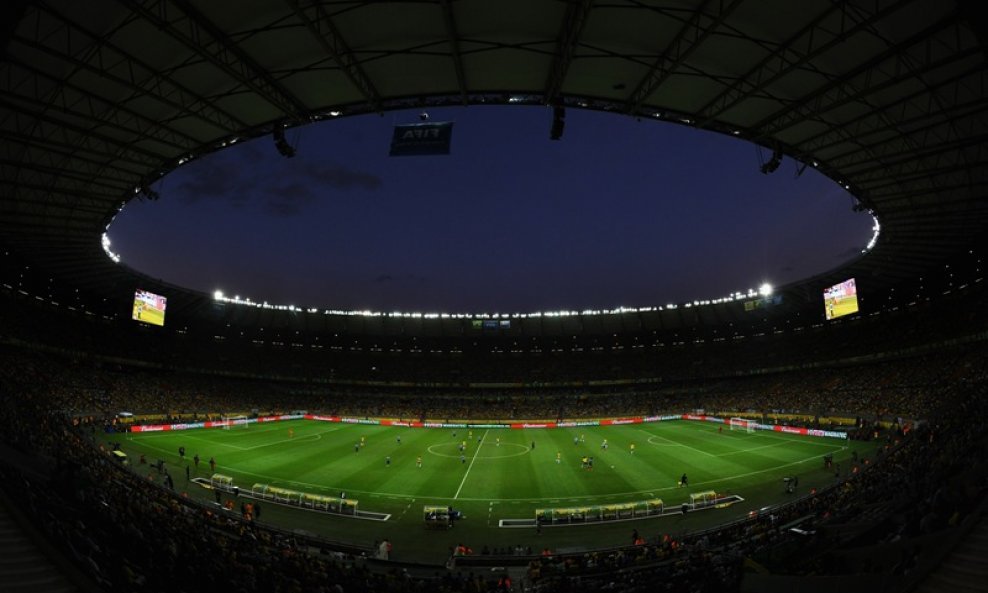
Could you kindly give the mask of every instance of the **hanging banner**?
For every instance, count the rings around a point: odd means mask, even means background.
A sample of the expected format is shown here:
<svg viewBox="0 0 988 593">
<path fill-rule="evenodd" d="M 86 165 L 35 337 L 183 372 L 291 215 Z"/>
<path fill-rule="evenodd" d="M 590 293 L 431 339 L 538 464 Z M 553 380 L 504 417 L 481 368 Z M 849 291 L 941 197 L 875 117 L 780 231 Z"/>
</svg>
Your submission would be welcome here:
<svg viewBox="0 0 988 593">
<path fill-rule="evenodd" d="M 431 122 L 425 123 L 395 125 L 389 156 L 429 155 L 442 154 L 449 154 L 453 122 Z"/>
</svg>

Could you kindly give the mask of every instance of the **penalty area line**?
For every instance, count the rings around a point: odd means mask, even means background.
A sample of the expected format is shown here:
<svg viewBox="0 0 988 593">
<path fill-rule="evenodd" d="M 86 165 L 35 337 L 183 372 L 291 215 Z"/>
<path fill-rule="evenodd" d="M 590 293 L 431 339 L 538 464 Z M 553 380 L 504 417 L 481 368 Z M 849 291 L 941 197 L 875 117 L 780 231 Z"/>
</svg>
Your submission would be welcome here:
<svg viewBox="0 0 988 593">
<path fill-rule="evenodd" d="M 457 499 L 477 457 L 487 435 L 490 429 L 487 429 L 484 434 L 479 445 L 478 445 L 470 464 L 468 467 L 466 472 L 453 498 L 454 500 Z"/>
<path fill-rule="evenodd" d="M 639 431 L 654 437 L 661 438 L 671 442 L 675 444 L 692 450 L 707 456 L 717 458 L 718 456 L 714 454 L 696 448 L 682 443 L 677 442 L 662 436 L 653 434 L 647 431 L 639 429 Z"/>
</svg>

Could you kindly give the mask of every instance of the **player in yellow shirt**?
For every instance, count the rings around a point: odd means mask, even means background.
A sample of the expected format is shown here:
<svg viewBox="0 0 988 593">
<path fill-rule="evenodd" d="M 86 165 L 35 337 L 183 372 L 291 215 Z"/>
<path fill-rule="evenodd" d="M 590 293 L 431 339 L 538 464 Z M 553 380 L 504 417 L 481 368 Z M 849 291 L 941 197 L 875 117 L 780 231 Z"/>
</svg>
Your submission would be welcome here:
<svg viewBox="0 0 988 593">
<path fill-rule="evenodd" d="M 630 453 L 633 455 L 635 452 L 635 445 L 636 444 L 632 443 L 630 445 Z"/>
<path fill-rule="evenodd" d="M 556 457 L 556 462 L 557 464 L 561 464 L 561 452 L 558 452 L 557 450 Z"/>
</svg>

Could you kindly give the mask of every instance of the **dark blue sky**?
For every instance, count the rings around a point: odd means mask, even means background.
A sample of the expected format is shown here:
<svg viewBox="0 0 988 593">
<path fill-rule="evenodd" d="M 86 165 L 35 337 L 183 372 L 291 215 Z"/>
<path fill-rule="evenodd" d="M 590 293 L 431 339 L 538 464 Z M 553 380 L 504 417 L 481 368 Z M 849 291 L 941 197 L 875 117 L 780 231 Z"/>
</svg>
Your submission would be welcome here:
<svg viewBox="0 0 988 593">
<path fill-rule="evenodd" d="M 658 305 L 719 297 L 767 282 L 779 285 L 830 269 L 855 256 L 871 237 L 871 216 L 851 211 L 851 198 L 834 183 L 810 168 L 798 179 L 790 158 L 771 176 L 759 173 L 759 151 L 749 143 L 688 127 L 569 109 L 562 141 L 549 141 L 551 112 L 547 107 L 473 107 L 430 110 L 431 121 L 455 121 L 450 156 L 387 157 L 393 124 L 418 122 L 417 111 L 339 119 L 286 132 L 299 154 L 291 160 L 278 156 L 270 136 L 244 143 L 182 166 L 155 186 L 161 200 L 128 204 L 108 232 L 124 263 L 156 278 L 195 289 L 287 305 L 430 312 L 504 312 Z"/>
</svg>

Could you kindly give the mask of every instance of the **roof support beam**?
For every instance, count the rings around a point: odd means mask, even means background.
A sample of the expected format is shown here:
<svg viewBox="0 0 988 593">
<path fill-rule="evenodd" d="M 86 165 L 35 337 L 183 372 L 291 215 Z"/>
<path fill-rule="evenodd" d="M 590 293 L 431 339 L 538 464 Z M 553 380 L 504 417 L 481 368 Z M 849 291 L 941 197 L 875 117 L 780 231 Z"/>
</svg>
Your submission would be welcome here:
<svg viewBox="0 0 988 593">
<path fill-rule="evenodd" d="M 769 54 L 752 68 L 736 79 L 734 83 L 698 110 L 697 115 L 697 127 L 706 127 L 728 110 L 744 100 L 763 92 L 773 83 L 788 74 L 811 63 L 814 58 L 845 42 L 847 38 L 871 27 L 877 22 L 914 1 L 900 2 L 885 0 L 889 5 L 874 12 L 847 29 L 834 30 L 834 26 L 827 26 L 827 19 L 845 5 L 835 1 L 827 9 L 794 35 L 779 44 L 778 51 Z"/>
<path fill-rule="evenodd" d="M 847 142 L 849 138 L 861 140 L 872 134 L 881 134 L 899 127 L 912 130 L 912 126 L 923 121 L 948 115 L 953 118 L 955 113 L 967 111 L 972 106 L 983 104 L 988 96 L 988 73 L 982 71 L 970 73 L 965 72 L 918 90 L 846 121 L 840 128 L 830 127 L 819 133 L 799 141 L 797 147 L 804 154 L 812 155 Z M 939 111 L 934 108 L 933 95 L 948 95 L 951 105 Z M 970 90 L 979 98 L 975 101 L 963 102 L 962 91 Z M 877 113 L 883 117 L 874 117 Z"/>
<path fill-rule="evenodd" d="M 983 195 L 988 189 L 988 179 L 972 184 L 966 181 L 962 183 L 953 185 L 941 185 L 934 189 L 915 191 L 908 191 L 898 188 L 893 191 L 870 193 L 871 198 L 884 210 L 890 209 L 900 212 L 899 218 L 908 218 L 914 216 L 913 210 L 925 208 L 941 209 L 945 207 L 959 205 L 967 206 L 966 210 L 958 210 L 954 214 L 966 218 L 970 216 L 970 210 L 976 207 L 977 202 L 973 200 L 972 195 Z M 917 203 L 918 198 L 931 197 L 924 203 Z M 883 215 L 882 220 L 894 220 L 890 215 Z"/>
<path fill-rule="evenodd" d="M 661 51 L 659 56 L 626 101 L 624 112 L 635 115 L 650 95 L 664 83 L 690 56 L 717 27 L 741 4 L 743 0 L 705 0 L 702 6 L 694 12 L 669 44 Z M 708 9 L 713 5 L 712 14 L 707 14 Z"/>
<path fill-rule="evenodd" d="M 64 95 L 60 94 L 61 98 L 53 97 L 46 107 L 47 112 L 57 114 L 64 117 L 70 121 L 79 121 L 93 125 L 92 132 L 101 129 L 112 136 L 132 146 L 140 142 L 144 143 L 150 140 L 176 152 L 189 151 L 190 147 L 170 143 L 154 137 L 152 134 L 144 135 L 147 130 L 136 125 L 130 127 L 122 123 L 101 122 L 99 118 L 89 110 L 84 112 L 67 107 Z M 37 100 L 30 97 L 0 91 L 0 98 L 11 102 L 7 104 L 36 104 Z M 93 107 L 91 103 L 88 107 Z"/>
<path fill-rule="evenodd" d="M 18 37 L 16 41 L 56 58 L 67 62 L 134 91 L 134 97 L 140 96 L 165 104 L 176 110 L 176 114 L 198 119 L 229 133 L 238 132 L 249 126 L 244 122 L 221 109 L 146 63 L 136 59 L 128 52 L 72 22 L 44 5 L 38 4 L 35 9 L 60 22 L 59 30 L 46 36 L 43 40 Z M 39 26 L 24 28 L 33 31 L 41 31 Z M 35 18 L 39 18 L 41 13 L 35 13 Z"/>
<path fill-rule="evenodd" d="M 450 51 L 461 97 L 462 103 L 465 106 L 469 105 L 465 74 L 459 40 L 459 34 L 456 25 L 455 17 L 453 13 L 451 0 L 440 0 L 440 4 L 443 10 L 444 23 L 449 41 Z"/>
<path fill-rule="evenodd" d="M 105 190 L 107 198 L 115 199 L 132 187 L 124 181 L 118 181 L 114 184 L 101 180 L 88 178 L 83 174 L 75 172 L 69 172 L 62 168 L 47 166 L 41 164 L 0 158 L 0 166 L 6 166 L 16 169 L 18 173 L 17 179 L 23 179 L 29 176 L 35 178 L 40 182 L 47 182 L 53 187 L 58 184 L 69 187 L 70 191 L 75 191 L 82 187 L 89 188 L 101 188 Z"/>
<path fill-rule="evenodd" d="M 556 54 L 545 85 L 544 99 L 546 104 L 553 104 L 557 101 L 569 67 L 571 63 L 588 14 L 593 6 L 595 0 L 579 0 L 568 5 L 558 38 Z"/>
<path fill-rule="evenodd" d="M 966 184 L 970 186 L 979 184 L 977 175 L 984 177 L 988 176 L 988 159 L 982 159 L 951 164 L 938 169 L 929 169 L 920 167 L 916 161 L 896 167 L 894 172 L 900 173 L 900 177 L 889 177 L 884 175 L 878 178 L 881 184 L 870 186 L 864 185 L 869 196 L 873 191 L 889 188 L 907 188 L 912 193 L 918 193 L 924 190 L 931 190 L 935 193 L 942 185 Z"/>
<path fill-rule="evenodd" d="M 859 147 L 836 155 L 828 157 L 828 165 L 842 169 L 846 166 L 851 167 L 862 162 L 861 154 L 867 152 L 871 159 L 882 159 L 892 154 L 893 149 L 899 151 L 893 154 L 902 154 L 906 152 L 928 151 L 930 147 L 936 148 L 958 138 L 956 127 L 952 122 L 967 121 L 971 118 L 988 112 L 988 99 L 980 99 L 963 104 L 957 105 L 955 109 L 942 112 L 934 112 L 921 116 L 896 120 L 896 124 L 891 124 L 872 132 L 880 134 L 892 133 L 901 128 L 908 130 L 901 132 L 897 141 L 884 141 L 873 146 L 866 146 L 859 144 Z"/>
<path fill-rule="evenodd" d="M 148 165 L 160 165 L 166 159 L 164 155 L 140 148 L 125 141 L 54 118 L 48 112 L 29 110 L 19 103 L 11 103 L 0 95 L 0 106 L 11 113 L 6 120 L 13 123 L 14 131 L 45 139 L 57 135 L 61 135 L 68 144 L 76 143 L 86 150 L 92 145 L 96 151 L 104 151 L 109 147 L 112 154 L 129 153 L 136 155 L 143 155 L 148 158 Z M 41 127 L 39 123 L 47 124 Z"/>
<path fill-rule="evenodd" d="M 767 139 L 794 125 L 829 109 L 829 105 L 838 103 L 859 93 L 859 89 L 866 89 L 881 84 L 904 71 L 917 71 L 917 58 L 923 63 L 941 55 L 942 50 L 924 54 L 936 40 L 937 33 L 958 23 L 956 15 L 950 15 L 916 33 L 903 41 L 888 48 L 839 77 L 796 100 L 786 103 L 784 107 L 769 115 L 750 127 L 759 135 L 755 140 Z"/>
<path fill-rule="evenodd" d="M 907 69 L 905 63 L 901 64 L 904 68 L 894 71 L 899 73 L 879 82 L 872 82 L 853 94 L 849 94 L 832 103 L 820 106 L 807 121 L 819 121 L 832 129 L 835 135 L 854 143 L 860 143 L 861 137 L 849 135 L 841 126 L 833 126 L 826 118 L 826 113 L 854 103 L 864 104 L 871 115 L 871 121 L 887 124 L 886 128 L 897 129 L 902 127 L 899 122 L 888 117 L 888 111 L 880 109 L 867 101 L 868 97 L 894 88 L 905 81 L 921 77 L 929 72 L 942 70 L 947 66 L 953 66 L 973 58 L 978 59 L 980 52 L 977 47 L 946 54 L 943 58 L 925 63 L 914 69 Z M 937 95 L 927 87 L 921 95 L 929 100 L 925 108 L 930 117 L 935 117 L 941 109 Z M 951 136 L 957 136 L 961 130 L 953 130 Z M 922 51 L 921 54 L 929 56 L 930 52 Z M 922 144 L 913 146 L 918 149 L 923 148 Z M 870 152 L 870 156 L 874 157 L 876 153 Z M 795 155 L 803 161 L 803 156 Z"/>
<path fill-rule="evenodd" d="M 190 150 L 200 144 L 197 139 L 166 126 L 161 122 L 130 109 L 121 103 L 115 103 L 88 90 L 48 74 L 29 64 L 10 59 L 11 68 L 7 68 L 0 92 L 10 92 L 15 86 L 12 82 L 12 78 L 17 78 L 19 83 L 16 88 L 27 88 L 35 91 L 31 96 L 17 95 L 28 100 L 38 100 L 45 81 L 58 86 L 59 92 L 55 94 L 47 94 L 48 105 L 56 104 L 64 111 L 76 113 L 96 123 L 102 123 L 123 130 L 132 130 L 142 137 L 146 137 L 174 148 L 179 151 Z"/>
<path fill-rule="evenodd" d="M 302 101 L 291 93 L 223 32 L 220 28 L 210 21 L 188 0 L 118 0 L 162 31 L 186 46 L 243 85 L 256 93 L 294 121 L 307 121 L 308 109 Z M 170 4 L 175 5 L 179 10 L 170 9 Z"/>
<path fill-rule="evenodd" d="M 315 18 L 311 18 L 297 0 L 287 0 L 289 5 L 323 49 L 337 64 L 351 83 L 360 91 L 366 101 L 374 111 L 381 111 L 381 98 L 373 83 L 366 74 L 352 51 L 346 43 L 337 27 L 321 4 L 317 3 L 308 8 L 315 13 Z"/>
<path fill-rule="evenodd" d="M 83 212 L 90 215 L 83 221 L 79 215 L 70 219 L 77 222 L 89 231 L 94 231 L 90 219 L 101 220 L 106 213 L 104 207 L 107 197 L 102 194 L 97 194 L 18 181 L 14 182 L 0 180 L 0 186 L 9 188 L 21 196 L 28 195 L 42 197 L 48 201 L 42 202 L 36 199 L 11 201 L 9 205 L 25 204 L 27 208 L 20 210 L 19 216 L 24 216 L 45 219 L 52 210 L 66 210 L 74 212 Z M 58 197 L 58 201 L 52 201 L 54 197 Z M 38 213 L 43 210 L 44 214 Z"/>
<path fill-rule="evenodd" d="M 885 177 L 889 171 L 893 171 L 893 176 L 904 170 L 909 170 L 919 166 L 923 163 L 928 163 L 935 168 L 939 166 L 943 160 L 958 161 L 963 160 L 964 156 L 970 152 L 979 152 L 982 147 L 988 146 L 988 139 L 975 137 L 938 144 L 933 147 L 918 151 L 909 149 L 894 154 L 884 155 L 882 160 L 875 162 L 869 161 L 859 162 L 860 168 L 849 166 L 841 171 L 849 178 L 857 183 L 864 183 L 868 180 L 876 177 L 875 173 L 882 173 L 881 177 Z M 967 150 L 976 147 L 976 151 Z"/>
<path fill-rule="evenodd" d="M 77 146 L 58 142 L 50 139 L 44 140 L 8 130 L 0 130 L 0 140 L 9 140 L 13 142 L 0 142 L 4 150 L 0 154 L 23 161 L 47 162 L 52 166 L 61 166 L 68 169 L 70 163 L 79 163 L 80 167 L 71 167 L 82 171 L 91 176 L 101 176 L 117 179 L 133 179 L 145 169 L 146 163 L 135 163 L 108 153 L 99 153 L 92 151 L 80 152 Z M 126 163 L 136 165 L 140 170 L 129 169 L 119 166 Z M 65 160 L 56 162 L 56 156 Z M 103 157 L 103 161 L 92 157 Z M 115 175 L 107 172 L 116 172 Z"/>
</svg>

